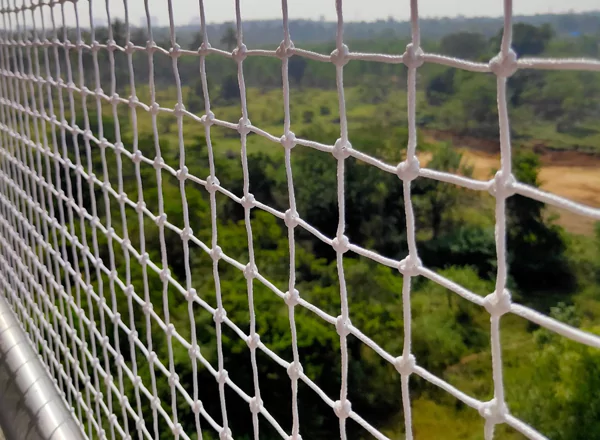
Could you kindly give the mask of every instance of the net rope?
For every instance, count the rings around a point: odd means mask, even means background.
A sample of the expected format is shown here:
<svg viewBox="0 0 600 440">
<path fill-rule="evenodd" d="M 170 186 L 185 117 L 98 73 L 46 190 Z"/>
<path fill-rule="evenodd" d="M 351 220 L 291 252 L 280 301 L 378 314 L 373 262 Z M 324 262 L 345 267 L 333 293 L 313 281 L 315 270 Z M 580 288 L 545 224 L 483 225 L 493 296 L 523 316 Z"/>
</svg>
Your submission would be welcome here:
<svg viewBox="0 0 600 440">
<path fill-rule="evenodd" d="M 546 437 L 508 412 L 503 384 L 500 333 L 501 316 L 510 312 L 575 341 L 600 349 L 600 338 L 513 302 L 506 287 L 506 199 L 516 193 L 600 221 L 599 210 L 515 181 L 511 168 L 511 146 L 505 82 L 518 69 L 585 70 L 600 71 L 600 60 L 517 58 L 512 49 L 512 0 L 504 0 L 504 27 L 500 52 L 488 63 L 472 62 L 424 52 L 420 47 L 418 0 L 410 0 L 411 42 L 402 55 L 351 52 L 344 42 L 343 1 L 336 0 L 337 28 L 335 49 L 329 56 L 294 47 L 290 31 L 287 0 L 281 0 L 284 39 L 276 50 L 249 50 L 243 42 L 241 1 L 235 0 L 236 47 L 230 52 L 210 47 L 204 1 L 198 1 L 203 41 L 198 51 L 181 49 L 177 41 L 172 2 L 168 1 L 170 48 L 158 47 L 154 41 L 149 1 L 145 0 L 148 42 L 144 47 L 131 42 L 127 0 L 124 4 L 127 43 L 120 47 L 113 39 L 110 8 L 107 0 L 108 42 L 97 42 L 91 0 L 89 4 L 90 41 L 83 41 L 80 25 L 81 2 L 1 0 L 2 30 L 0 34 L 0 286 L 74 414 L 88 438 L 159 438 L 159 423 L 166 423 L 176 438 L 190 439 L 179 422 L 178 399 L 184 398 L 194 414 L 196 434 L 201 439 L 203 430 L 215 431 L 221 439 L 232 439 L 225 391 L 232 391 L 249 404 L 255 437 L 259 438 L 259 422 L 270 424 L 283 438 L 300 439 L 301 423 L 298 411 L 298 385 L 302 381 L 332 409 L 339 419 L 340 438 L 347 439 L 347 418 L 354 420 L 377 439 L 387 437 L 353 410 L 348 397 L 348 338 L 351 334 L 396 368 L 400 375 L 406 439 L 413 439 L 409 379 L 413 374 L 440 388 L 482 414 L 486 439 L 492 439 L 497 424 L 505 423 L 532 440 Z M 416 101 L 417 69 L 426 62 L 477 72 L 496 74 L 500 134 L 501 167 L 493 179 L 484 181 L 421 167 L 417 158 Z M 418 256 L 410 183 L 417 178 L 433 179 L 477 191 L 489 191 L 495 198 L 497 272 L 494 292 L 483 298 L 423 266 Z M 420 366 L 411 349 L 411 279 L 423 276 L 485 309 L 490 316 L 494 397 L 488 402 L 477 401 Z M 354 60 L 407 65 L 408 71 L 408 142 L 405 161 L 391 165 L 353 148 L 349 139 L 344 92 L 344 65 Z M 345 159 L 351 157 L 399 177 L 403 186 L 409 256 L 400 261 L 387 258 L 348 240 L 345 234 Z M 404 346 L 401 353 L 389 353 L 351 323 L 343 260 L 348 250 L 401 272 L 403 279 Z M 339 110 L 339 138 L 333 146 L 299 138 L 291 131 L 289 61 L 293 55 L 335 65 Z M 327 237 L 300 217 L 296 205 L 291 160 L 292 149 L 298 145 L 332 154 L 337 161 L 337 196 L 339 220 L 335 237 Z M 335 249 L 340 289 L 340 314 L 334 317 L 305 300 L 296 288 L 295 231 L 299 226 Z M 304 373 L 298 349 L 295 309 L 302 306 L 336 328 L 340 338 L 341 382 L 339 396 L 328 396 Z M 250 123 L 243 68 L 246 57 L 273 57 L 281 59 L 284 109 L 283 134 L 279 137 Z M 251 132 L 283 146 L 290 208 L 283 213 L 255 199 L 251 192 L 246 139 Z M 286 222 L 289 242 L 289 283 L 284 292 L 263 276 L 255 261 L 251 210 L 261 209 Z M 265 286 L 288 306 L 293 358 L 283 359 L 262 343 L 256 329 L 253 289 L 256 282 Z M 236 63 L 241 100 L 241 119 L 236 123 L 218 119 L 211 107 L 205 63 L 206 57 L 228 57 Z M 261 351 L 289 373 L 292 391 L 292 432 L 286 432 L 262 403 L 256 352 Z M 216 174 L 210 129 L 215 126 L 240 132 L 243 194 L 240 198 L 221 185 Z M 236 261 L 220 249 L 217 225 L 217 192 L 243 206 L 248 244 L 248 262 Z M 240 270 L 246 278 L 250 321 L 248 335 L 228 317 L 222 300 L 218 266 L 225 264 Z M 223 327 L 229 328 L 249 345 L 254 393 L 250 396 L 230 379 L 224 366 Z M 187 168 L 182 119 L 188 118 L 205 127 L 210 174 L 205 178 L 191 174 Z M 205 109 L 201 118 L 185 109 L 177 61 L 181 56 L 198 57 Z M 212 240 L 205 244 L 191 230 L 185 182 L 200 184 L 209 192 Z M 193 288 L 189 245 L 197 246 L 212 258 L 217 307 L 212 307 Z M 171 57 L 178 103 L 172 108 L 161 107 L 156 100 L 153 58 L 158 53 Z M 218 365 L 212 365 L 201 353 L 197 339 L 194 306 L 200 306 L 214 316 Z M 166 163 L 161 154 L 157 115 L 170 114 L 177 118 L 179 159 L 177 170 Z M 184 225 L 182 229 L 167 220 L 161 183 L 165 172 L 179 179 Z M 200 363 L 218 382 L 221 416 L 217 420 L 204 409 L 197 373 Z M 185 279 L 181 282 L 170 274 L 165 233 L 168 228 L 180 235 L 184 248 Z M 148 54 L 150 102 L 142 102 L 137 98 L 132 58 L 137 51 Z M 169 289 L 174 289 L 188 301 L 189 340 L 170 322 Z M 156 157 L 146 157 L 138 147 L 137 112 L 150 112 Z M 187 349 L 194 373 L 191 391 L 180 384 L 173 354 L 173 339 Z M 150 165 L 156 169 L 158 213 L 146 208 L 140 166 Z M 127 99 L 116 94 L 115 52 L 127 54 L 131 95 Z M 143 222 L 149 218 L 158 225 L 161 259 L 153 262 L 146 250 Z M 122 161 L 133 161 L 139 198 L 133 201 L 123 190 Z M 134 133 L 132 145 L 122 144 L 117 108 L 129 107 Z M 168 362 L 162 362 L 153 350 L 152 324 L 163 330 L 168 344 Z M 115 124 L 115 143 L 104 138 L 101 103 L 111 105 Z M 151 304 L 147 271 L 157 272 L 162 283 L 162 304 Z M 135 210 L 140 236 L 140 249 L 131 245 L 126 208 Z M 109 52 L 110 84 L 102 84 L 98 56 L 99 51 Z M 80 136 L 84 141 L 85 157 L 75 148 L 75 162 L 68 155 L 66 138 Z M 93 86 L 85 84 L 83 53 L 92 53 L 94 66 Z M 131 265 L 141 265 L 145 291 L 134 291 L 131 278 Z M 117 183 L 109 181 L 106 150 L 114 150 L 118 171 Z M 68 8 L 75 16 L 77 41 L 68 41 L 65 12 Z M 98 134 L 91 131 L 87 103 L 95 103 L 98 110 Z M 145 337 L 137 332 L 133 316 L 142 309 L 148 329 Z M 156 383 L 167 379 L 172 402 L 160 401 Z M 101 152 L 103 175 L 94 175 L 91 162 L 92 150 Z M 100 191 L 98 198 L 91 190 L 91 211 L 83 208 L 84 183 Z M 123 231 L 114 230 L 110 202 L 118 203 Z M 150 383 L 140 379 L 137 359 L 149 362 Z M 122 251 L 127 275 L 121 279 L 115 266 L 115 254 Z M 98 236 L 108 239 L 109 261 L 100 258 Z M 75 99 L 81 99 L 84 127 L 76 126 Z M 117 293 L 127 296 L 128 311 L 116 309 Z M 143 419 L 142 399 L 151 403 L 152 420 Z M 133 383 L 135 400 L 127 400 L 124 382 Z M 63 50 L 67 71 L 49 59 L 58 59 Z M 100 219 L 97 206 L 104 202 L 106 219 Z M 132 363 L 124 362 L 123 347 L 128 347 Z M 70 53 L 78 54 L 78 65 L 71 66 Z M 108 336 L 110 322 L 114 325 L 114 344 Z M 75 176 L 75 182 L 60 178 L 62 174 Z M 153 309 L 162 306 L 163 318 Z M 99 286 L 91 287 L 94 273 Z M 81 303 L 87 297 L 88 311 Z"/>
</svg>

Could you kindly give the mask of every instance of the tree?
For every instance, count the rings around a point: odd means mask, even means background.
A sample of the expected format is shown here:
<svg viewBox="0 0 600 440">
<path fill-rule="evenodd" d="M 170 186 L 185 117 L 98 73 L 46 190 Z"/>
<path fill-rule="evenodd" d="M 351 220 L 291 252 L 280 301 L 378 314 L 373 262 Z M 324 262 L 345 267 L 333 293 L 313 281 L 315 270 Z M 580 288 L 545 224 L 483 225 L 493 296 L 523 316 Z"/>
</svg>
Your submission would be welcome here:
<svg viewBox="0 0 600 440">
<path fill-rule="evenodd" d="M 583 440 L 600 437 L 600 396 L 596 391 L 600 385 L 600 354 L 598 350 L 572 341 L 545 329 L 539 329 L 534 333 L 535 341 L 535 350 L 530 350 L 525 364 L 536 365 L 520 374 L 519 382 L 521 386 L 508 388 L 512 411 L 534 426 L 549 438 L 560 440 Z M 550 315 L 556 319 L 577 327 L 580 323 L 574 307 L 562 303 L 550 310 Z M 598 327 L 589 330 L 597 334 Z"/>
<path fill-rule="evenodd" d="M 440 43 L 440 51 L 445 55 L 463 59 L 474 60 L 478 60 L 482 55 L 486 54 L 488 45 L 486 39 L 483 34 L 472 32 L 459 32 L 444 36 Z"/>
<path fill-rule="evenodd" d="M 565 244 L 561 235 L 563 230 L 545 217 L 544 204 L 531 198 L 518 195 L 514 195 L 507 200 L 507 238 L 510 274 L 519 288 L 531 293 L 571 288 L 574 281 L 565 254 Z M 541 184 L 538 177 L 540 165 L 539 158 L 535 153 L 528 151 L 521 151 L 513 157 L 513 171 L 518 181 L 537 187 Z"/>
<path fill-rule="evenodd" d="M 420 219 L 424 227 L 432 231 L 432 240 L 436 240 L 441 233 L 448 231 L 454 227 L 452 215 L 455 210 L 465 208 L 464 204 L 459 202 L 465 192 L 460 188 L 450 184 L 431 179 L 420 179 L 415 182 L 415 203 L 417 211 L 420 212 Z M 428 164 L 428 168 L 468 176 L 472 176 L 473 168 L 464 163 L 462 154 L 454 149 L 450 144 L 444 143 L 435 151 L 432 159 Z"/>
<path fill-rule="evenodd" d="M 307 62 L 306 58 L 298 56 L 293 56 L 289 58 L 288 65 L 289 76 L 295 81 L 296 85 L 300 85 L 306 68 Z"/>
<path fill-rule="evenodd" d="M 230 26 L 230 27 L 227 28 L 225 32 L 221 38 L 220 42 L 226 47 L 228 51 L 231 51 L 236 47 L 237 43 L 237 36 L 236 32 L 234 28 Z"/>
<path fill-rule="evenodd" d="M 544 51 L 548 43 L 554 35 L 554 31 L 550 25 L 544 24 L 538 27 L 527 23 L 517 23 L 513 25 L 512 47 L 519 57 L 539 55 Z M 503 33 L 502 28 L 496 36 L 492 38 L 491 42 L 493 47 L 496 52 L 499 50 Z"/>
<path fill-rule="evenodd" d="M 189 50 L 198 50 L 202 44 L 203 42 L 203 36 L 201 31 L 194 33 L 193 37 L 189 45 L 188 46 Z"/>
<path fill-rule="evenodd" d="M 431 105 L 440 105 L 452 97 L 455 91 L 454 88 L 454 78 L 456 69 L 447 68 L 440 73 L 431 78 L 426 87 L 426 94 L 427 102 Z"/>
<path fill-rule="evenodd" d="M 220 93 L 220 98 L 229 103 L 240 99 L 240 92 L 238 80 L 236 74 L 231 74 L 224 77 L 221 84 Z"/>
</svg>

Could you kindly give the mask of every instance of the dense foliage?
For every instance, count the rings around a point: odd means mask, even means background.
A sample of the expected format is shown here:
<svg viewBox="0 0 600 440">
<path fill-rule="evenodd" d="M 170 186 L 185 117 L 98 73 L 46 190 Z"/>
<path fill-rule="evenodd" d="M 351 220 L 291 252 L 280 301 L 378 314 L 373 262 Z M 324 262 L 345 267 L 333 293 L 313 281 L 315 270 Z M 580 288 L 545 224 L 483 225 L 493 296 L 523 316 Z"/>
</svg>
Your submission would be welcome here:
<svg viewBox="0 0 600 440">
<path fill-rule="evenodd" d="M 600 315 L 600 238 L 574 236 L 559 226 L 540 202 L 517 196 L 508 199 L 509 286 L 515 300 L 593 332 L 591 322 Z M 532 325 L 506 317 L 506 379 L 510 410 L 555 439 L 598 438 L 598 352 L 567 342 Z M 483 296 L 493 291 L 495 277 L 494 198 L 437 181 L 418 178 L 412 185 L 420 256 L 426 266 Z M 210 307 L 216 307 L 218 289 L 229 318 L 247 335 L 250 323 L 247 281 L 241 271 L 221 260 L 218 265 L 219 287 L 215 282 L 212 259 L 197 245 L 189 241 L 189 255 L 181 235 L 113 198 L 105 187 L 60 172 L 53 179 L 70 182 L 73 191 L 81 189 L 83 207 L 159 265 L 165 258 L 171 274 L 183 287 L 189 283 Z M 483 400 L 492 397 L 489 351 L 489 318 L 481 309 L 436 284 L 419 278 L 412 282 L 413 351 L 420 365 Z M 598 131 L 588 123 L 598 115 L 599 81 L 586 73 L 522 71 L 509 80 L 512 111 L 516 112 L 514 170 L 518 180 L 538 187 L 540 161 L 526 146 L 529 139 L 561 145 L 577 137 L 584 146 Z M 419 81 L 419 150 L 431 155 L 427 167 L 469 176 L 474 170 L 455 147 L 423 136 L 427 129 L 447 130 L 481 139 L 498 137 L 495 78 L 436 66 L 424 66 Z M 63 136 L 72 161 L 82 166 L 155 214 L 164 213 L 169 222 L 183 229 L 187 211 L 194 236 L 210 247 L 213 227 L 208 191 L 189 179 L 182 183 L 165 169 L 142 162 L 136 165 L 120 151 L 98 145 L 83 136 Z M 352 147 L 394 164 L 402 159 L 407 141 L 403 86 L 406 74 L 403 66 L 351 61 L 345 69 Z M 180 169 L 179 130 L 183 135 L 188 174 L 204 179 L 209 173 L 209 151 L 203 126 L 188 119 L 180 125 L 173 114 L 151 117 L 138 109 L 135 123 L 128 108 L 116 110 L 88 98 L 88 118 L 79 109 L 76 124 L 133 153 L 135 147 L 150 161 L 159 156 L 174 170 Z M 399 178 L 349 157 L 346 166 L 346 233 L 352 242 L 399 261 L 407 254 L 403 190 Z M 215 324 L 210 313 L 188 300 L 149 267 L 132 260 L 128 252 L 87 221 L 82 232 L 97 258 L 115 265 L 118 274 L 188 341 L 195 333 L 202 356 L 214 367 L 218 361 Z M 349 252 L 343 257 L 352 323 L 387 351 L 399 356 L 403 344 L 402 279 L 400 273 Z M 391 436 L 403 435 L 400 377 L 394 368 L 354 337 L 348 337 L 350 397 L 354 411 Z M 182 387 L 190 393 L 197 385 L 205 410 L 221 424 L 219 388 L 210 371 L 200 363 L 195 375 L 188 350 L 173 338 L 172 354 L 164 331 L 134 304 L 130 316 L 127 296 L 120 289 L 109 299 L 111 278 L 97 271 L 89 280 L 112 308 L 136 328 L 143 342 L 150 331 L 156 356 L 168 369 L 171 358 Z M 339 133 L 333 66 L 294 57 L 289 62 L 291 84 L 297 92 L 291 112 L 296 136 L 331 144 Z M 296 202 L 300 216 L 330 238 L 338 223 L 336 161 L 330 154 L 298 146 L 291 152 Z M 300 228 L 296 230 L 296 287 L 304 299 L 335 317 L 340 313 L 340 287 L 334 252 L 318 238 Z M 334 327 L 300 306 L 295 311 L 299 354 L 305 373 L 335 401 L 340 389 L 340 339 Z M 417 379 L 411 379 L 411 395 L 415 409 L 415 432 L 422 438 L 437 438 L 453 429 L 457 438 L 479 438 L 478 416 L 437 388 Z M 252 210 L 250 223 L 257 266 L 263 276 L 284 292 L 288 289 L 289 267 L 288 231 L 283 221 L 259 209 Z M 283 151 L 252 134 L 248 136 L 250 188 L 256 199 L 282 212 L 290 207 Z M 258 126 L 281 131 L 281 67 L 278 59 L 249 58 L 244 63 L 251 119 Z M 288 361 L 293 357 L 287 305 L 256 279 L 253 283 L 257 331 L 268 348 Z M 266 407 L 288 433 L 291 426 L 291 387 L 286 370 L 259 352 L 257 366 L 262 397 Z M 587 37 L 556 38 L 550 27 L 522 24 L 515 27 L 515 48 L 520 56 L 564 54 L 576 46 L 590 56 L 598 56 L 598 46 L 582 44 Z M 216 193 L 218 244 L 226 255 L 245 264 L 249 253 L 243 208 L 227 196 Z M 207 58 L 211 107 L 221 117 L 239 118 L 240 91 L 235 63 L 225 58 Z M 237 131 L 211 128 L 216 174 L 222 185 L 240 198 L 244 192 Z M 306 385 L 299 386 L 301 433 L 307 439 L 337 438 L 340 425 L 332 410 Z M 431 49 L 474 60 L 488 60 L 498 49 L 499 36 L 460 32 L 429 43 Z M 222 340 L 225 366 L 231 379 L 250 396 L 254 395 L 250 354 L 245 341 L 224 325 Z M 197 58 L 181 56 L 178 66 L 188 111 L 204 114 L 204 87 L 199 79 Z M 253 438 L 249 405 L 226 388 L 229 423 L 235 438 Z M 190 434 L 197 432 L 194 414 L 181 396 L 172 400 L 169 382 L 157 371 L 156 388 L 168 414 L 174 404 L 183 428 Z M 109 342 L 119 346 L 128 366 L 135 364 L 145 386 L 150 386 L 153 368 L 139 352 L 133 359 L 126 334 L 107 321 Z M 174 103 L 172 62 L 159 52 L 152 57 L 159 98 L 167 108 Z M 98 79 L 91 52 L 81 53 L 86 84 L 111 85 L 110 64 L 101 50 Z M 138 53 L 132 58 L 139 99 L 148 102 L 148 54 Z M 352 50 L 401 53 L 404 43 L 384 38 L 352 44 Z M 131 95 L 127 55 L 116 52 L 116 92 Z M 554 126 L 552 135 L 532 129 L 533 118 Z M 368 434 L 349 421 L 349 439 L 363 439 Z M 100 354 L 101 364 L 117 378 L 115 360 Z M 261 418 L 261 439 L 279 437 Z M 124 46 L 125 29 L 113 26 L 113 39 Z M 157 427 L 161 438 L 173 438 L 163 419 Z M 135 403 L 132 381 L 125 380 L 125 394 Z M 150 401 L 141 400 L 143 415 L 152 418 Z M 207 423 L 202 423 L 204 438 L 217 438 Z M 222 45 L 235 46 L 232 36 L 224 33 Z M 132 36 L 137 44 L 145 44 L 144 32 Z M 331 43 L 314 48 L 326 53 L 332 49 Z M 520 438 L 513 431 L 505 430 L 506 438 Z M 134 431 L 133 421 L 122 419 Z M 77 50 L 68 55 L 77 61 Z"/>
</svg>

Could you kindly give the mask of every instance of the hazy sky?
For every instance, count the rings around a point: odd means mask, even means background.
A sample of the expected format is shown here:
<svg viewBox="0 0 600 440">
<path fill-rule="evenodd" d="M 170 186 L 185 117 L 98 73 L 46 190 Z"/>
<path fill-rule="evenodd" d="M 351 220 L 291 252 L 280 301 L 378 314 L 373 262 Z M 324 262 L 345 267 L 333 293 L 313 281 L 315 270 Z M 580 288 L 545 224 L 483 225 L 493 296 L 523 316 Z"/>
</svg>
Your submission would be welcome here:
<svg viewBox="0 0 600 440">
<path fill-rule="evenodd" d="M 419 0 L 419 8 L 421 17 L 466 16 L 498 16 L 502 14 L 502 0 Z M 344 16 L 347 21 L 370 21 L 392 17 L 399 20 L 406 20 L 409 15 L 409 0 L 344 0 L 343 4 Z M 514 0 L 514 14 L 556 13 L 572 11 L 579 12 L 600 9 L 600 0 Z M 290 19 L 301 18 L 335 20 L 335 0 L 288 0 Z M 281 18 L 281 0 L 241 0 L 242 16 L 246 19 Z M 206 16 L 209 23 L 231 21 L 235 19 L 234 0 L 205 0 Z M 175 24 L 186 24 L 199 15 L 198 0 L 172 0 Z M 168 25 L 168 13 L 167 0 L 149 0 L 151 15 L 158 25 Z M 144 0 L 128 0 L 129 15 L 132 24 L 139 25 L 144 16 Z M 106 22 L 106 0 L 92 0 L 94 17 L 100 22 Z M 123 0 L 108 0 L 111 17 L 124 17 Z M 88 1 L 77 1 L 81 22 L 86 27 L 89 22 Z M 71 3 L 66 3 L 67 22 L 74 23 Z"/>
</svg>

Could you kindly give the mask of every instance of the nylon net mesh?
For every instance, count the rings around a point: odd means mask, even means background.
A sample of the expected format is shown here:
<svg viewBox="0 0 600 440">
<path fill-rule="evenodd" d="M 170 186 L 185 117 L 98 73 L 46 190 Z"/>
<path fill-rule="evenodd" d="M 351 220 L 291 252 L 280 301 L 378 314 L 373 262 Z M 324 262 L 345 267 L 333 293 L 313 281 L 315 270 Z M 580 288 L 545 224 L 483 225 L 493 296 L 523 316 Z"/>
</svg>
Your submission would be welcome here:
<svg viewBox="0 0 600 440">
<path fill-rule="evenodd" d="M 339 418 L 340 438 L 347 438 L 347 420 L 351 418 L 377 439 L 388 438 L 353 410 L 348 397 L 348 338 L 351 334 L 395 367 L 400 376 L 406 438 L 413 438 L 409 378 L 415 374 L 479 412 L 485 421 L 485 439 L 493 438 L 495 425 L 505 423 L 531 439 L 545 437 L 510 413 L 505 401 L 502 372 L 500 325 L 502 315 L 510 312 L 583 344 L 600 348 L 600 338 L 512 302 L 506 287 L 506 199 L 517 193 L 600 221 L 600 211 L 520 183 L 513 178 L 506 92 L 506 79 L 518 69 L 600 70 L 599 61 L 571 59 L 517 59 L 511 48 L 512 1 L 504 0 L 504 30 L 500 53 L 488 63 L 471 62 L 423 52 L 420 46 L 418 0 L 410 0 L 412 40 L 403 54 L 352 53 L 344 43 L 343 1 L 336 0 L 337 23 L 336 48 L 329 56 L 295 48 L 290 34 L 287 0 L 282 0 L 283 40 L 276 50 L 252 50 L 243 45 L 241 2 L 235 1 L 237 44 L 232 53 L 210 47 L 203 1 L 199 2 L 203 43 L 196 52 L 178 46 L 172 4 L 168 2 L 170 47 L 157 47 L 152 33 L 151 6 L 145 1 L 148 41 L 145 46 L 132 43 L 125 0 L 126 43 L 120 47 L 112 37 L 110 9 L 107 1 L 108 40 L 97 41 L 91 2 L 2 0 L 2 31 L 0 35 L 0 281 L 2 289 L 88 438 L 158 438 L 166 425 L 175 438 L 202 438 L 203 432 L 225 439 L 236 437 L 229 427 L 228 399 L 244 399 L 252 419 L 255 438 L 259 438 L 259 426 L 270 425 L 284 438 L 299 439 L 303 428 L 298 409 L 299 382 L 306 384 Z M 482 181 L 420 167 L 416 154 L 416 70 L 425 62 L 496 75 L 502 166 L 493 179 Z M 410 182 L 416 179 L 433 179 L 477 191 L 488 191 L 495 197 L 497 270 L 495 291 L 483 298 L 421 265 L 417 250 Z M 484 402 L 467 395 L 420 366 L 411 351 L 411 279 L 425 276 L 478 306 L 490 316 L 494 399 Z M 353 148 L 348 133 L 343 81 L 345 64 L 354 60 L 402 64 L 408 68 L 408 144 L 404 162 L 388 164 Z M 405 200 L 408 254 L 402 261 L 392 260 L 354 243 L 345 236 L 345 160 L 350 157 L 399 177 Z M 388 353 L 352 323 L 343 263 L 347 251 L 399 270 L 403 277 L 402 300 L 405 340 L 401 353 Z M 293 55 L 335 65 L 341 134 L 333 146 L 298 138 L 291 132 L 289 59 Z M 294 146 L 319 150 L 336 158 L 339 223 L 335 237 L 326 237 L 300 217 L 295 202 L 291 158 Z M 337 255 L 341 309 L 336 317 L 309 303 L 296 288 L 295 238 L 299 227 L 331 246 Z M 297 343 L 295 315 L 296 308 L 304 308 L 338 330 L 341 350 L 341 388 L 338 395 L 326 395 L 303 369 Z M 281 59 L 284 109 L 283 135 L 271 134 L 249 122 L 243 61 L 248 57 L 272 57 Z M 290 208 L 283 213 L 253 198 L 249 181 L 247 140 L 250 133 L 264 137 L 284 150 Z M 255 260 L 251 210 L 263 210 L 284 221 L 289 233 L 289 285 L 281 290 L 263 276 Z M 261 341 L 257 333 L 253 289 L 262 284 L 288 308 L 292 350 L 290 359 L 283 359 Z M 227 57 L 237 64 L 241 104 L 240 122 L 222 121 L 211 109 L 205 62 L 207 57 Z M 291 429 L 282 427 L 263 404 L 257 370 L 257 353 L 273 359 L 291 380 L 291 405 Z M 216 196 L 223 195 L 244 207 L 249 260 L 237 262 L 219 247 Z M 210 134 L 218 127 L 240 135 L 243 195 L 232 194 L 217 178 Z M 246 278 L 250 323 L 233 322 L 223 305 L 219 274 L 225 265 L 240 271 Z M 251 361 L 252 391 L 247 393 L 227 375 L 222 339 L 225 328 L 247 343 Z M 183 56 L 198 58 L 205 110 L 201 118 L 184 107 L 177 61 Z M 188 171 L 183 129 L 184 119 L 205 127 L 210 175 L 197 177 Z M 206 188 L 210 199 L 211 238 L 203 242 L 191 229 L 186 187 L 192 183 Z M 151 114 L 155 157 L 150 157 L 138 147 L 137 125 L 131 146 L 121 142 L 118 113 L 124 108 L 134 122 L 141 111 Z M 216 304 L 210 305 L 196 289 L 190 273 L 190 246 L 199 249 L 212 259 Z M 171 57 L 177 104 L 169 109 L 156 102 L 153 60 L 158 55 Z M 168 113 L 178 120 L 179 164 L 171 167 L 161 156 L 159 116 Z M 216 363 L 204 358 L 195 329 L 199 307 L 213 315 L 216 340 Z M 171 176 L 179 180 L 184 225 L 178 227 L 166 218 L 161 181 Z M 182 281 L 170 273 L 165 233 L 168 229 L 179 235 L 183 243 L 186 275 Z M 207 370 L 217 380 L 221 414 L 209 414 L 203 403 L 203 386 L 195 377 L 199 367 Z M 150 101 L 138 99 L 132 58 L 139 51 L 148 54 Z M 107 140 L 101 118 L 97 132 L 91 131 L 89 107 L 112 107 L 116 131 L 114 142 Z M 180 344 L 187 350 L 193 373 L 193 389 L 181 386 L 171 345 Z M 190 328 L 176 328 L 170 321 L 169 304 L 175 294 L 188 301 Z M 130 97 L 117 95 L 116 55 L 127 58 Z M 157 225 L 161 258 L 149 257 L 144 232 L 148 219 Z M 138 190 L 137 200 L 125 193 L 122 168 L 131 165 Z M 191 409 L 195 422 L 195 432 L 185 432 L 180 422 L 181 407 Z M 149 210 L 143 198 L 149 184 L 158 198 L 158 212 Z M 97 54 L 107 51 L 110 77 L 101 77 Z M 118 178 L 109 181 L 107 154 L 112 150 Z M 142 166 L 156 169 L 156 185 L 141 178 Z M 168 358 L 160 359 L 154 350 L 157 339 L 168 345 Z M 145 316 L 146 334 L 137 331 L 134 317 Z M 84 71 L 83 56 L 92 57 L 94 69 L 91 75 Z M 103 171 L 96 176 L 90 158 L 100 157 Z M 144 291 L 134 289 L 131 277 L 143 277 Z M 90 20 L 89 33 L 83 35 L 80 14 Z M 127 297 L 127 308 L 117 308 L 116 294 Z M 167 384 L 169 399 L 159 398 L 159 384 Z M 148 287 L 150 273 L 158 274 L 161 284 Z M 101 259 L 99 237 L 106 238 L 107 253 Z M 68 41 L 67 27 L 76 28 L 76 41 Z M 144 363 L 150 380 L 141 380 L 139 368 Z M 134 247 L 129 234 L 140 233 L 139 247 Z M 78 145 L 72 152 L 67 149 L 69 138 Z M 76 21 L 66 23 L 65 12 Z"/>
</svg>

